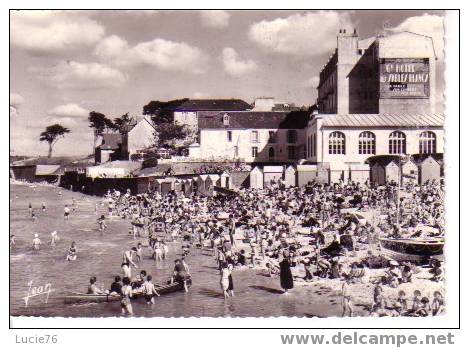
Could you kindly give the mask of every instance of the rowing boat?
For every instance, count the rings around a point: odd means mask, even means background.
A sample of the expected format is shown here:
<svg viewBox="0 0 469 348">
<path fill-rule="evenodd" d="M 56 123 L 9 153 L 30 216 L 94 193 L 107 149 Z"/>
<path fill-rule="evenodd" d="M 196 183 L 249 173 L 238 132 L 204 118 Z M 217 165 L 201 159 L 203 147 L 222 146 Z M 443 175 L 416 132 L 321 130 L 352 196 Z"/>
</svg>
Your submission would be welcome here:
<svg viewBox="0 0 469 348">
<path fill-rule="evenodd" d="M 445 245 L 444 238 L 428 238 L 424 239 L 420 238 L 380 238 L 379 240 L 382 252 L 386 256 L 398 261 L 413 261 L 419 263 L 428 261 L 430 259 L 443 259 L 444 243 Z"/>
<path fill-rule="evenodd" d="M 76 292 L 72 292 L 64 297 L 64 303 L 68 304 L 83 303 L 93 303 L 114 302 L 119 301 L 123 298 L 119 295 L 115 294 L 89 294 Z M 155 284 L 155 288 L 157 292 L 161 295 L 172 293 L 178 291 L 184 290 L 183 283 L 175 282 L 168 284 L 161 283 L 159 284 Z M 132 299 L 137 299 L 143 297 L 143 293 L 135 292 L 133 295 Z M 186 282 L 188 287 L 190 287 L 192 283 L 191 279 L 189 277 Z"/>
</svg>

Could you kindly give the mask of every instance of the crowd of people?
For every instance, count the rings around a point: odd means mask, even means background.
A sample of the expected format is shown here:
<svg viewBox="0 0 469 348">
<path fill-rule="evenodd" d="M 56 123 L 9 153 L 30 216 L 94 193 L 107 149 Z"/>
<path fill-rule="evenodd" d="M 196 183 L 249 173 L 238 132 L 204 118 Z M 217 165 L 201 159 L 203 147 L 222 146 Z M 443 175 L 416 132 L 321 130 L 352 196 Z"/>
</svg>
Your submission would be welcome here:
<svg viewBox="0 0 469 348">
<path fill-rule="evenodd" d="M 378 187 L 367 183 L 309 184 L 304 187 L 286 187 L 280 180 L 263 189 L 240 189 L 237 194 L 209 196 L 193 193 L 189 196 L 172 191 L 165 195 L 155 192 L 133 195 L 128 191 L 124 193 L 112 190 L 104 198 L 109 217 L 120 217 L 130 222 L 129 236 L 135 239 L 135 246 L 123 252 L 121 267 L 123 276 L 116 276 L 108 291 L 96 286 L 96 276 L 90 279 L 89 293 L 98 294 L 105 292 L 120 294 L 123 314 L 133 314 L 130 298 L 135 294 L 142 294 L 150 305 L 158 294 L 152 281 L 152 276 L 143 270 L 136 277 L 132 277 L 131 268 L 137 268 L 145 253 L 159 264 L 168 258 L 169 243 L 179 241 L 181 245 L 170 282 L 180 283 L 185 291 L 189 290 L 191 276 L 187 262 L 194 247 L 208 252 L 208 256 L 213 257 L 220 275 L 220 287 L 225 299 L 234 297 L 234 276 L 236 269 L 243 267 L 263 268 L 269 277 L 277 277 L 284 294 L 289 294 L 298 282 L 312 282 L 323 279 L 335 279 L 341 282 L 341 292 L 343 315 L 354 315 L 353 285 L 359 283 L 375 284 L 373 300 L 370 304 L 370 314 L 381 316 L 409 315 L 414 316 L 438 315 L 444 311 L 443 293 L 436 291 L 432 303 L 428 297 L 417 296 L 415 291 L 411 306 L 407 306 L 406 292 L 399 290 L 400 284 L 413 283 L 413 277 L 419 270 L 414 263 L 382 259 L 379 276 L 370 277 L 370 269 L 375 267 L 372 261 L 371 248 L 380 236 L 400 237 L 407 235 L 411 237 L 444 236 L 444 218 L 443 189 L 439 183 L 429 182 L 423 185 L 407 184 L 401 192 L 394 183 Z M 443 263 L 431 259 L 430 266 L 431 281 L 440 282 L 444 280 Z M 106 214 L 99 214 L 96 206 L 98 232 L 105 234 L 107 229 Z M 74 241 L 66 253 L 68 261 L 76 260 L 78 252 Z M 383 295 L 383 287 L 396 289 L 395 302 Z M 64 219 L 68 220 L 75 208 L 75 199 L 71 206 L 64 206 Z M 37 234 L 33 237 L 32 248 L 38 251 L 42 243 Z M 59 237 L 54 230 L 50 244 L 54 246 Z M 364 258 L 356 258 L 358 251 L 366 251 Z M 15 239 L 14 234 L 10 238 L 10 247 L 14 247 Z M 29 212 L 32 217 L 34 213 L 30 203 Z M 43 212 L 47 209 L 43 203 Z"/>
<path fill-rule="evenodd" d="M 368 248 L 378 236 L 393 236 L 410 234 L 414 237 L 444 235 L 443 192 L 440 185 L 432 182 L 421 185 L 407 184 L 402 194 L 393 183 L 379 187 L 356 183 L 328 185 L 311 184 L 304 187 L 286 187 L 279 181 L 263 189 L 242 189 L 235 195 L 220 195 L 211 197 L 195 194 L 187 197 L 180 193 L 171 192 L 163 196 L 156 192 L 134 195 L 129 193 L 109 192 L 105 198 L 115 214 L 130 220 L 132 227 L 129 233 L 135 238 L 148 237 L 148 245 L 156 262 L 166 257 L 168 241 L 182 240 L 182 258 L 187 256 L 194 247 L 209 251 L 216 261 L 220 276 L 220 286 L 225 299 L 234 296 L 233 272 L 238 267 L 259 267 L 266 270 L 268 276 L 280 276 L 280 286 L 287 295 L 297 281 L 311 282 L 317 279 L 339 279 L 343 285 L 342 292 L 344 312 L 348 311 L 352 315 L 352 301 L 349 288 L 358 282 L 370 282 L 376 285 L 377 293 L 382 286 L 398 288 L 400 284 L 412 282 L 417 267 L 409 262 L 383 261 L 382 276 L 372 278 L 368 276 L 370 265 L 367 258 L 351 262 L 348 256 L 356 254 L 357 250 Z M 381 303 L 377 305 L 375 300 L 370 309 L 373 315 L 395 315 L 395 307 L 389 308 Z M 443 281 L 442 263 L 436 260 L 431 264 L 432 281 Z M 399 310 L 399 315 L 422 315 L 441 311 L 417 311 Z M 349 211 L 369 211 L 368 219 L 362 220 Z M 431 227 L 432 233 L 421 231 L 422 226 Z M 298 276 L 298 268 L 303 270 L 302 276 Z M 439 297 L 440 308 L 444 305 Z"/>
</svg>

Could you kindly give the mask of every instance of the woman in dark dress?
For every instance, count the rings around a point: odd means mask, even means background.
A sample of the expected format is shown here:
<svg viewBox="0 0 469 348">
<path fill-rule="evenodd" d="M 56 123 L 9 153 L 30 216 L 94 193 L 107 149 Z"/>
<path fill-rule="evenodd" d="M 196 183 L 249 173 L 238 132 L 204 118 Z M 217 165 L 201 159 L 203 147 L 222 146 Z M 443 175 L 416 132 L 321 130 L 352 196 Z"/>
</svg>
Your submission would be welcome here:
<svg viewBox="0 0 469 348">
<path fill-rule="evenodd" d="M 288 290 L 293 288 L 294 284 L 293 283 L 293 277 L 291 272 L 289 259 L 289 255 L 288 251 L 284 251 L 283 256 L 283 260 L 279 263 L 280 269 L 280 284 L 282 289 L 284 289 L 284 293 L 288 295 Z"/>
</svg>

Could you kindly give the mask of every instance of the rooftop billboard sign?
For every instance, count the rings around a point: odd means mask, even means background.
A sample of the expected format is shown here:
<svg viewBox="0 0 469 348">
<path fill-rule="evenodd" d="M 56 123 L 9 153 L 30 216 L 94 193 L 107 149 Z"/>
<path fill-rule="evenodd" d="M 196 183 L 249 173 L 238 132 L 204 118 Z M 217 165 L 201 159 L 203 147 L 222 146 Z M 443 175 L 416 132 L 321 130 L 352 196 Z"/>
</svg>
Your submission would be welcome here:
<svg viewBox="0 0 469 348">
<path fill-rule="evenodd" d="M 380 98 L 386 99 L 403 98 L 429 98 L 430 91 L 429 58 L 382 58 L 380 61 Z"/>
</svg>

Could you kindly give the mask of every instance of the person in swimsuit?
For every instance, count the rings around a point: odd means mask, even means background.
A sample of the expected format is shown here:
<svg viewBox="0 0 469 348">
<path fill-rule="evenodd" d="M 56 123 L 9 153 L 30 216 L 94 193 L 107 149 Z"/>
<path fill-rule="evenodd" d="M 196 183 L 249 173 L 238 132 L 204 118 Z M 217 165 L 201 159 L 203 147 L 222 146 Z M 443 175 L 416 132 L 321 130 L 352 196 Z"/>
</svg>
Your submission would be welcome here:
<svg viewBox="0 0 469 348">
<path fill-rule="evenodd" d="M 173 275 L 171 282 L 176 282 L 183 283 L 184 288 L 185 292 L 188 292 L 187 280 L 189 277 L 184 266 L 181 261 L 181 260 L 177 259 L 176 261 L 175 259 L 175 265 Z"/>
<path fill-rule="evenodd" d="M 345 317 L 348 309 L 349 312 L 349 316 L 352 317 L 353 315 L 352 303 L 351 290 L 350 284 L 352 283 L 352 278 L 350 277 L 346 277 L 346 278 L 342 285 L 342 293 L 341 291 L 342 299 L 342 306 L 343 310 L 342 317 Z"/>
<path fill-rule="evenodd" d="M 77 258 L 77 251 L 76 244 L 73 240 L 71 244 L 71 245 L 68 250 L 66 258 L 67 261 L 75 261 Z"/>
<path fill-rule="evenodd" d="M 230 296 L 229 293 L 229 276 L 231 272 L 226 261 L 221 264 L 221 268 L 220 275 L 221 275 L 220 282 L 221 288 L 225 299 L 226 299 Z"/>
<path fill-rule="evenodd" d="M 46 206 L 45 202 L 42 202 L 42 212 L 45 212 L 46 210 Z"/>
<path fill-rule="evenodd" d="M 40 239 L 39 238 L 38 234 L 36 234 L 35 233 L 34 238 L 32 242 L 32 247 L 34 251 L 39 251 L 40 247 L 40 246 L 42 243 Z"/>
<path fill-rule="evenodd" d="M 64 220 L 69 220 L 70 210 L 71 209 L 67 206 L 69 205 L 65 205 L 64 210 Z"/>
<path fill-rule="evenodd" d="M 10 249 L 14 249 L 15 245 L 15 238 L 16 238 L 14 234 L 10 235 Z"/>
<path fill-rule="evenodd" d="M 60 239 L 57 233 L 57 231 L 53 231 L 52 233 L 51 231 L 51 238 L 50 245 L 53 247 L 55 247 L 57 241 Z"/>
<path fill-rule="evenodd" d="M 123 285 L 121 289 L 122 298 L 121 301 L 121 305 L 122 315 L 126 315 L 132 316 L 133 314 L 133 309 L 131 303 L 130 298 L 134 297 L 133 296 L 132 288 L 130 284 L 130 278 L 128 277 L 124 277 L 123 280 Z"/>
<path fill-rule="evenodd" d="M 145 298 L 146 301 L 148 305 L 154 304 L 154 296 L 160 296 L 160 295 L 156 290 L 154 285 L 152 281 L 152 277 L 153 276 L 149 275 L 146 277 L 146 281 L 143 284 L 143 290 Z"/>
<path fill-rule="evenodd" d="M 122 292 L 121 292 L 123 284 L 122 284 L 120 276 L 115 276 L 114 282 L 111 285 L 110 290 L 110 294 L 117 294 L 121 295 Z"/>
<path fill-rule="evenodd" d="M 101 294 L 106 294 L 106 292 L 100 289 L 96 284 L 97 278 L 94 276 L 93 275 L 90 279 L 90 283 L 88 287 L 88 294 L 100 295 Z"/>
<path fill-rule="evenodd" d="M 99 232 L 104 233 L 105 229 L 106 231 L 107 226 L 105 222 L 105 217 L 104 215 L 100 215 L 102 216 L 97 220 L 98 226 L 98 228 Z"/>
</svg>

